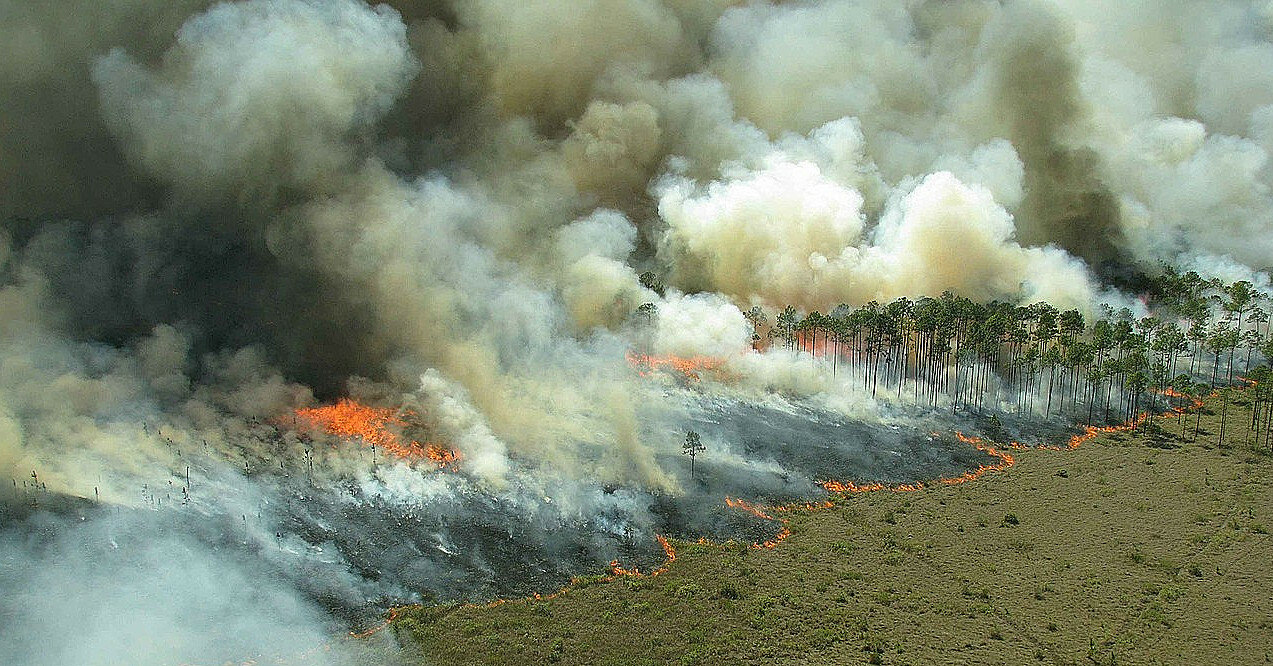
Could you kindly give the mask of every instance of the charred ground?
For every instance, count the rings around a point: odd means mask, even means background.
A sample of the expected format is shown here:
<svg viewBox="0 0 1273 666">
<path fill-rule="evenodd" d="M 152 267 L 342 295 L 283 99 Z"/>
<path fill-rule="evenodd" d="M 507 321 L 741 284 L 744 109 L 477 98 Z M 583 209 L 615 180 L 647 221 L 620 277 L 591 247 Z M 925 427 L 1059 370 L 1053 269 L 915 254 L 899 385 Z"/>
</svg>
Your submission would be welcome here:
<svg viewBox="0 0 1273 666">
<path fill-rule="evenodd" d="M 1106 433 L 1073 451 L 1036 450 L 1021 454 L 1015 467 L 972 483 L 907 493 L 877 492 L 840 497 L 830 510 L 790 514 L 791 537 L 775 549 L 677 543 L 677 560 L 663 576 L 578 584 L 559 598 L 508 603 L 492 608 L 452 606 L 408 609 L 393 626 L 398 636 L 418 651 L 422 663 L 899 663 L 1268 663 L 1273 636 L 1269 599 L 1273 591 L 1273 482 L 1270 457 L 1245 445 L 1250 395 L 1235 391 L 1225 447 L 1218 446 L 1219 402 L 1205 406 L 1198 440 L 1182 439 L 1170 419 L 1144 433 Z"/>
</svg>

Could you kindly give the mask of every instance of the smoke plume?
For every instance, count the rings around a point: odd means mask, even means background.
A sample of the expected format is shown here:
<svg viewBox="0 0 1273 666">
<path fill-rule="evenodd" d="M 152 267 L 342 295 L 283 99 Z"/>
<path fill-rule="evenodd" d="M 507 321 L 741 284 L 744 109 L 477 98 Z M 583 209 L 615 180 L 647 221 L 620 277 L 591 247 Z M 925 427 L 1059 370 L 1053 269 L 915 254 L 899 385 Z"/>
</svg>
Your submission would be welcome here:
<svg viewBox="0 0 1273 666">
<path fill-rule="evenodd" d="M 1273 13 L 1263 1 L 934 0 L 589 0 L 567 4 L 500 0 L 232 0 L 25 3 L 0 0 L 0 467 L 11 479 L 11 505 L 101 502 L 81 526 L 61 512 L 22 511 L 1 537 L 5 623 L 26 638 L 7 646 L 6 663 L 145 663 L 251 655 L 283 629 L 300 645 L 329 634 L 333 607 L 345 621 L 392 602 L 524 592 L 635 551 L 632 536 L 672 524 L 731 530 L 698 499 L 738 491 L 792 497 L 811 492 L 821 464 L 850 468 L 850 457 L 815 460 L 781 449 L 801 437 L 864 440 L 915 459 L 913 468 L 856 448 L 890 475 L 950 470 L 970 459 L 929 449 L 922 429 L 904 442 L 886 431 L 899 407 L 780 348 L 753 352 L 749 308 L 817 310 L 943 293 L 1023 305 L 1041 301 L 1087 313 L 1136 303 L 1126 285 L 1169 266 L 1233 280 L 1273 265 Z M 304 429 L 293 412 L 346 397 L 401 413 L 405 438 L 441 443 L 458 455 L 450 473 Z M 698 393 L 635 368 L 667 356 L 713 359 L 713 388 Z M 679 452 L 687 423 L 707 434 L 709 480 L 690 479 Z M 89 627 L 75 646 L 46 633 L 70 621 Z M 143 654 L 121 626 L 163 638 Z M 61 599 L 86 598 L 70 615 Z"/>
</svg>

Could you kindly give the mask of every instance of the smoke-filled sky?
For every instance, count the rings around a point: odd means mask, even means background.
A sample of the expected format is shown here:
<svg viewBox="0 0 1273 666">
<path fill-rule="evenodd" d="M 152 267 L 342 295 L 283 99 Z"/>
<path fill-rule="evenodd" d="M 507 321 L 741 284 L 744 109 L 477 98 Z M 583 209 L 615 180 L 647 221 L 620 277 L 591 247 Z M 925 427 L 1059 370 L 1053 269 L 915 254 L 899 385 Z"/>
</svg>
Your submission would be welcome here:
<svg viewBox="0 0 1273 666">
<path fill-rule="evenodd" d="M 684 479 L 658 458 L 679 445 L 649 437 L 642 413 L 673 409 L 666 391 L 639 378 L 623 359 L 628 350 L 731 357 L 732 392 L 796 395 L 834 413 L 877 419 L 878 409 L 861 392 L 779 353 L 743 355 L 752 332 L 741 312 L 752 306 L 818 308 L 940 293 L 1095 310 L 1099 303 L 1134 303 L 1129 286 L 1164 263 L 1232 279 L 1273 264 L 1273 3 L 1230 0 L 902 0 L 731 1 L 727 0 L 399 0 L 379 5 L 356 0 L 157 0 L 0 2 L 0 468 L 18 480 L 37 470 L 48 489 L 134 507 L 139 483 L 176 479 L 183 445 L 214 450 L 234 468 L 260 451 L 259 425 L 297 408 L 346 395 L 424 413 L 430 432 L 458 449 L 473 493 L 551 495 L 564 484 L 606 484 L 677 494 Z M 659 296 L 637 279 L 647 270 L 669 287 Z M 658 305 L 653 323 L 632 315 L 643 302 Z M 184 536 L 155 547 L 185 548 Z"/>
</svg>

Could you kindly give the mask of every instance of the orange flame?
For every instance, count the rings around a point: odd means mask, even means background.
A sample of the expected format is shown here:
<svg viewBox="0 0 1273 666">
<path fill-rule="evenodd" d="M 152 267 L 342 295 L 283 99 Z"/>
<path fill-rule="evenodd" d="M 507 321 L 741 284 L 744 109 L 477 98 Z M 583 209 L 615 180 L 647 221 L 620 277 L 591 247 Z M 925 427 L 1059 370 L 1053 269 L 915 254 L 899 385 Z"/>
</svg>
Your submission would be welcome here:
<svg viewBox="0 0 1273 666">
<path fill-rule="evenodd" d="M 459 452 L 445 447 L 436 443 L 429 443 L 426 448 L 425 455 L 428 459 L 441 468 L 456 469 L 461 459 Z"/>
<path fill-rule="evenodd" d="M 1072 450 L 1093 439 L 1101 434 L 1133 430 L 1141 425 L 1148 417 L 1147 413 L 1142 412 L 1137 414 L 1134 418 L 1124 423 L 1112 426 L 1084 426 L 1084 432 L 1073 436 L 1068 441 L 1065 447 Z"/>
<path fill-rule="evenodd" d="M 613 581 L 621 577 L 634 577 L 639 578 L 654 577 L 666 572 L 677 558 L 677 552 L 671 542 L 665 536 L 656 534 L 655 538 L 664 552 L 665 560 L 662 565 L 648 573 L 643 573 L 637 567 L 629 568 L 621 567 L 616 559 L 608 564 L 610 574 L 601 577 L 587 579 L 593 582 L 603 583 Z M 467 608 L 492 608 L 519 601 L 541 601 L 555 599 L 569 593 L 573 588 L 581 583 L 581 578 L 574 577 L 567 586 L 555 592 L 544 594 L 536 593 L 520 599 L 499 598 L 484 604 L 469 603 L 463 606 Z"/>
<path fill-rule="evenodd" d="M 637 577 L 654 577 L 666 572 L 677 558 L 677 553 L 674 547 L 667 538 L 656 533 L 655 538 L 664 551 L 665 561 L 661 566 L 647 573 L 642 573 L 635 567 L 630 569 L 621 567 L 616 560 L 608 563 L 613 576 L 604 580 L 610 580 L 614 577 L 620 576 Z"/>
<path fill-rule="evenodd" d="M 726 505 L 764 519 L 779 522 L 783 527 L 773 539 L 750 545 L 755 549 L 776 547 L 791 534 L 787 518 L 775 517 L 769 512 L 813 511 L 834 507 L 834 501 L 796 503 L 767 508 L 735 498 L 725 497 Z M 956 431 L 954 435 L 958 440 L 970 444 L 999 461 L 958 476 L 938 479 L 935 483 L 951 485 L 972 481 L 990 471 L 1003 471 L 1016 463 L 1014 456 L 984 443 L 983 439 Z M 880 483 L 857 484 L 851 481 L 830 480 L 820 484 L 831 493 L 851 494 L 889 490 L 896 492 L 918 491 L 926 487 L 923 483 L 888 485 Z M 652 577 L 666 572 L 678 556 L 672 544 L 662 535 L 655 535 L 667 558 L 663 565 L 647 574 L 641 573 L 637 568 L 627 569 L 620 567 L 617 561 L 610 562 L 611 575 L 603 577 L 598 582 L 609 582 L 621 576 Z M 1072 449 L 1102 433 L 1129 430 L 1139 426 L 1149 416 L 1145 412 L 1125 423 L 1115 426 L 1100 427 L 1086 426 L 1083 434 L 1072 437 L 1064 448 Z M 545 595 L 535 594 L 525 600 L 538 600 L 551 599 L 567 594 L 579 580 L 572 579 L 571 584 L 555 593 Z M 1059 450 L 1063 447 L 1045 445 L 1032 447 L 1014 441 L 1005 446 L 1015 449 L 1037 448 Z M 1172 417 L 1186 413 L 1188 408 L 1177 406 L 1163 416 Z M 508 599 L 497 599 L 483 606 L 490 608 L 509 603 Z M 1186 397 L 1168 389 L 1164 394 L 1176 398 Z M 1198 408 L 1204 403 L 1201 399 L 1193 398 L 1192 408 Z M 696 542 L 701 545 L 714 545 L 702 536 Z M 357 636 L 368 635 L 382 629 L 384 625 L 373 630 Z M 629 360 L 647 358 L 629 354 Z M 390 621 L 397 615 L 397 609 L 392 609 Z M 1242 378 L 1253 386 L 1255 382 Z M 467 604 L 468 608 L 479 604 Z M 1213 392 L 1208 397 L 1217 395 Z"/>
<path fill-rule="evenodd" d="M 1083 433 L 1072 436 L 1065 447 L 1072 450 L 1077 448 L 1082 444 L 1093 439 L 1101 434 L 1118 432 L 1133 431 L 1140 427 L 1151 415 L 1147 412 L 1139 412 L 1131 419 L 1121 424 L 1109 426 L 1084 426 Z M 1197 409 L 1203 406 L 1204 400 L 1200 398 L 1183 394 L 1169 388 L 1158 393 L 1173 398 L 1189 400 L 1191 404 L 1171 407 L 1168 411 L 1158 415 L 1162 418 L 1172 418 L 1183 415 L 1193 409 Z M 1213 392 L 1206 397 L 1213 397 L 1217 394 Z"/>
<path fill-rule="evenodd" d="M 391 625 L 400 615 L 402 610 L 409 607 L 393 607 L 389 609 L 388 617 L 380 624 L 362 632 L 349 632 L 350 637 L 358 639 L 366 639 Z"/>
<path fill-rule="evenodd" d="M 823 487 L 830 492 L 845 494 L 852 494 L 882 490 L 886 487 L 880 483 L 858 484 L 851 481 L 838 481 L 832 480 L 821 483 Z"/>
<path fill-rule="evenodd" d="M 648 377 L 660 370 L 668 370 L 675 371 L 691 381 L 696 381 L 700 379 L 701 373 L 709 372 L 718 368 L 724 363 L 724 359 L 704 356 L 684 357 L 672 355 L 646 355 L 629 351 L 626 355 L 628 363 L 637 370 L 638 374 L 644 377 Z"/>
<path fill-rule="evenodd" d="M 776 522 L 781 525 L 780 530 L 771 538 L 761 542 L 750 544 L 751 549 L 768 549 L 776 547 L 792 534 L 788 524 L 788 519 L 784 517 L 775 517 L 771 512 L 815 511 L 833 507 L 834 503 L 829 500 L 818 502 L 809 502 L 788 504 L 768 508 L 739 499 L 726 496 L 725 502 L 728 507 L 740 510 L 762 519 Z M 705 543 L 706 539 L 700 539 L 700 543 Z"/>
<path fill-rule="evenodd" d="M 1181 399 L 1190 399 L 1190 397 L 1173 389 L 1169 387 L 1161 391 L 1161 394 L 1169 397 Z"/>
<path fill-rule="evenodd" d="M 772 516 L 756 505 L 747 502 L 743 500 L 726 496 L 725 501 L 727 506 L 744 511 L 762 519 L 769 520 L 775 520 Z"/>
<path fill-rule="evenodd" d="M 423 444 L 405 438 L 397 432 L 409 425 L 403 416 L 413 416 L 410 412 L 401 413 L 392 409 L 367 406 L 350 399 L 342 399 L 335 404 L 312 408 L 303 408 L 295 411 L 295 416 L 312 428 L 320 429 L 344 439 L 359 439 L 366 446 L 377 447 L 399 458 L 411 461 L 428 460 L 439 467 L 455 469 L 461 457 L 458 452 L 436 443 Z"/>
<path fill-rule="evenodd" d="M 787 538 L 791 533 L 790 529 L 784 524 L 779 533 L 772 538 L 758 544 L 753 545 L 754 548 L 775 548 Z"/>
<path fill-rule="evenodd" d="M 1015 459 L 1011 454 L 985 444 L 980 437 L 967 436 L 958 431 L 953 434 L 959 441 L 969 444 L 996 459 L 997 462 L 981 465 L 976 469 L 957 476 L 940 478 L 931 483 L 946 485 L 952 485 L 972 481 L 989 472 L 1005 470 L 1015 464 Z M 927 485 L 922 482 L 888 485 L 880 483 L 858 484 L 851 481 L 828 480 L 820 484 L 829 492 L 841 494 L 854 494 L 887 490 L 895 492 L 912 492 L 924 489 Z M 1009 446 L 1013 448 L 1026 448 L 1014 441 Z"/>
</svg>

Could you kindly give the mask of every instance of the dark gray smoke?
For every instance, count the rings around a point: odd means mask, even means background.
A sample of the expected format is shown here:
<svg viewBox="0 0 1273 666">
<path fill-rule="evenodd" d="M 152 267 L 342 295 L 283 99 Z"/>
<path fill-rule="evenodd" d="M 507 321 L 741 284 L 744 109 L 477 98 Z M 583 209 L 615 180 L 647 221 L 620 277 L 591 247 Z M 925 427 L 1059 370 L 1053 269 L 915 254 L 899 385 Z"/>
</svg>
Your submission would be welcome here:
<svg viewBox="0 0 1273 666">
<path fill-rule="evenodd" d="M 1080 64 L 1073 50 L 1074 29 L 1059 9 L 1046 3 L 1016 2 L 1007 4 L 1004 13 L 987 26 L 979 48 L 987 53 L 990 91 L 996 102 L 996 118 L 1027 167 L 1023 184 L 1025 192 L 1017 233 L 1022 242 L 1034 245 L 1053 243 L 1093 263 L 1113 259 L 1115 249 L 1121 242 L 1117 196 L 1098 178 L 1102 156 L 1095 150 L 1070 144 L 1069 137 L 1082 131 L 1082 124 L 1088 120 L 1087 107 L 1080 86 Z"/>
</svg>

